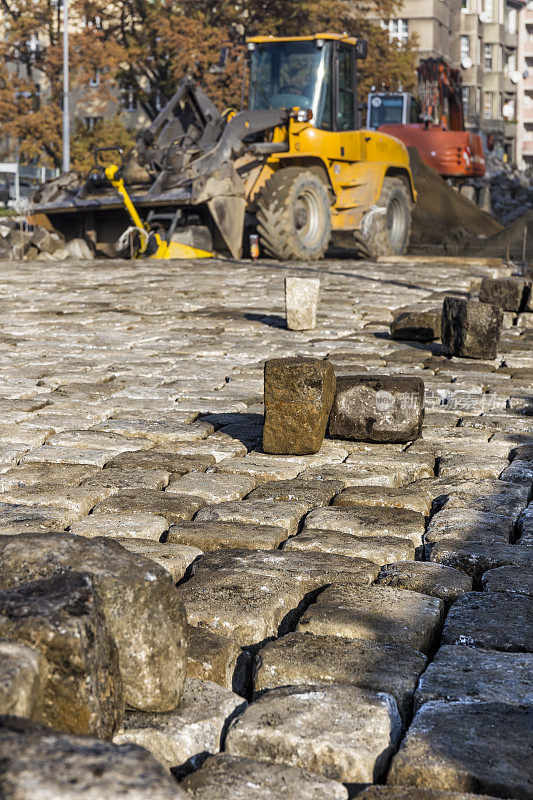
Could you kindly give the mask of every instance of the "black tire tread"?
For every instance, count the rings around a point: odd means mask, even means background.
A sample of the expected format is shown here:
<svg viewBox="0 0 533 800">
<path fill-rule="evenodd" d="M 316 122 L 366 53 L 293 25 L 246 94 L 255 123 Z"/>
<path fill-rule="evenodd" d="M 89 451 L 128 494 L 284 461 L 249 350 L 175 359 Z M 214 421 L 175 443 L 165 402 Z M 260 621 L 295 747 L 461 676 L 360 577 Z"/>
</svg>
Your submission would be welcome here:
<svg viewBox="0 0 533 800">
<path fill-rule="evenodd" d="M 257 232 L 264 252 L 273 258 L 281 260 L 305 260 L 311 258 L 321 259 L 325 254 L 329 244 L 329 240 L 311 256 L 299 244 L 293 234 L 291 223 L 293 212 L 290 201 L 290 190 L 292 185 L 304 170 L 300 167 L 285 167 L 273 173 L 262 189 L 256 201 Z"/>
</svg>

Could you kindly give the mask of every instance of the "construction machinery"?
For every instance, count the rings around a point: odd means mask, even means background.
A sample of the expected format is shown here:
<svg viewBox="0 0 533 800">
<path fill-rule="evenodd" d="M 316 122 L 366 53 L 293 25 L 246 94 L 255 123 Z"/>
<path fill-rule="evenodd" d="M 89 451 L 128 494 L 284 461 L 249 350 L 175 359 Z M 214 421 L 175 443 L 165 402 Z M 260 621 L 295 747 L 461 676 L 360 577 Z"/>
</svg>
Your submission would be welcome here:
<svg viewBox="0 0 533 800">
<path fill-rule="evenodd" d="M 425 163 L 432 167 L 443 177 L 457 183 L 470 179 L 483 177 L 485 173 L 485 161 L 481 136 L 465 130 L 461 75 L 459 70 L 453 69 L 444 59 L 430 58 L 421 61 L 418 70 L 418 99 L 408 92 L 374 92 L 368 95 L 367 114 L 367 127 L 393 135 L 409 146 L 416 147 Z"/>
<path fill-rule="evenodd" d="M 223 114 L 191 79 L 185 78 L 173 98 L 146 129 L 139 133 L 136 148 L 119 171 L 93 170 L 85 180 L 70 172 L 34 192 L 32 212 L 46 215 L 52 225 L 70 238 L 84 236 L 103 248 L 124 234 L 131 208 L 136 212 L 134 227 L 159 231 L 161 241 L 240 257 L 250 234 L 258 234 L 262 252 L 277 259 L 321 259 L 332 244 L 357 249 L 363 254 L 404 253 L 409 240 L 412 206 L 417 200 L 405 144 L 382 132 L 360 129 L 357 96 L 357 60 L 366 56 L 366 42 L 346 35 L 320 34 L 298 37 L 254 37 L 247 40 L 250 66 L 248 109 L 238 113 L 231 110 Z M 128 256 L 123 236 L 121 254 Z"/>
</svg>

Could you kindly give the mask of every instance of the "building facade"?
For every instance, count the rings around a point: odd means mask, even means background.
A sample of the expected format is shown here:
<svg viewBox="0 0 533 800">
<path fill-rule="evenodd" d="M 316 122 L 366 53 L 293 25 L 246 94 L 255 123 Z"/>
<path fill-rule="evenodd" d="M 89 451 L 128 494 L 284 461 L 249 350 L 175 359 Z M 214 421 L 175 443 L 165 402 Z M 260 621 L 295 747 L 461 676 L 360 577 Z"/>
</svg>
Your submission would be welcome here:
<svg viewBox="0 0 533 800">
<path fill-rule="evenodd" d="M 406 40 L 409 35 L 417 34 L 419 59 L 430 57 L 443 57 L 462 72 L 466 129 L 481 133 L 488 149 L 494 149 L 504 160 L 515 161 L 520 153 L 519 131 L 526 125 L 532 142 L 524 147 L 530 149 L 533 162 L 533 1 L 529 11 L 525 9 L 525 0 L 406 0 L 401 10 L 402 17 L 389 22 L 389 34 L 392 39 Z M 521 126 L 521 113 L 528 108 L 529 121 Z M 524 81 L 522 73 L 529 65 L 530 77 Z M 525 41 L 524 59 L 520 54 L 522 37 Z M 524 95 L 524 84 L 531 87 Z M 524 19 L 531 19 L 527 27 L 524 23 Z"/>
<path fill-rule="evenodd" d="M 519 17 L 518 70 L 520 74 L 517 102 L 518 107 L 517 156 L 517 163 L 520 169 L 533 168 L 533 2 L 528 2 Z"/>
</svg>

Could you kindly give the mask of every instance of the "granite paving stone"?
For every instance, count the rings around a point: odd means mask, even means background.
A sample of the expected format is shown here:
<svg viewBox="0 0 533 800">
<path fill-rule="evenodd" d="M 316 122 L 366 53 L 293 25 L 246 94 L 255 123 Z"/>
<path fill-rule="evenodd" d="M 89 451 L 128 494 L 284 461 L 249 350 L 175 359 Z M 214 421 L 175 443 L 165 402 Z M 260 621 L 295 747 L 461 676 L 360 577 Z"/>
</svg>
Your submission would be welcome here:
<svg viewBox="0 0 533 800">
<path fill-rule="evenodd" d="M 387 692 L 395 698 L 402 717 L 407 716 L 419 676 L 425 667 L 426 659 L 421 653 L 401 644 L 386 644 L 360 639 L 351 639 L 334 636 L 313 635 L 309 633 L 293 632 L 266 644 L 256 655 L 254 670 L 254 691 L 258 692 L 279 686 L 309 684 L 347 684 L 370 690 Z"/>
<path fill-rule="evenodd" d="M 382 642 L 404 644 L 425 653 L 431 650 L 442 621 L 444 605 L 440 599 L 407 590 L 380 586 L 360 587 L 344 586 L 340 582 L 325 589 L 303 614 L 298 625 L 300 632 Z"/>
<path fill-rule="evenodd" d="M 449 611 L 443 631 L 442 644 L 460 644 L 487 649 L 515 652 L 533 652 L 533 623 L 530 597 L 520 594 L 480 592 L 471 592 L 463 595 L 458 599 Z"/>
</svg>

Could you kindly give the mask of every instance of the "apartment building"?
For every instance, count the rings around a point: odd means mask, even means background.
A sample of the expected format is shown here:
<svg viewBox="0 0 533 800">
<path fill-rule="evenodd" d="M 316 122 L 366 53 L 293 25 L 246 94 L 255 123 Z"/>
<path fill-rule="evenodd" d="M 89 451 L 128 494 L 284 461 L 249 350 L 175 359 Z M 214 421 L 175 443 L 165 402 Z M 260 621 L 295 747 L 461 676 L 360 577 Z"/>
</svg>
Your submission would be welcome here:
<svg viewBox="0 0 533 800">
<path fill-rule="evenodd" d="M 518 108 L 517 116 L 518 120 L 517 143 L 517 163 L 520 169 L 533 167 L 533 2 L 528 2 L 520 14 L 519 19 L 518 54 L 518 70 L 519 76 L 517 104 Z"/>
<path fill-rule="evenodd" d="M 467 129 L 482 133 L 486 145 L 510 161 L 514 161 L 520 146 L 518 141 L 520 97 L 522 91 L 519 58 L 519 39 L 526 0 L 405 0 L 401 11 L 402 17 L 389 21 L 389 34 L 392 39 L 405 40 L 411 34 L 417 34 L 420 59 L 435 56 L 445 58 L 463 72 L 463 97 Z M 531 157 L 533 161 L 533 1 L 529 13 L 531 22 L 524 36 L 529 37 L 530 91 L 524 100 L 524 108 L 530 102 L 529 125 Z"/>
</svg>

